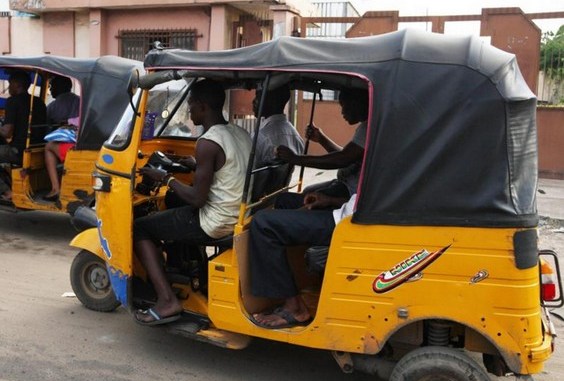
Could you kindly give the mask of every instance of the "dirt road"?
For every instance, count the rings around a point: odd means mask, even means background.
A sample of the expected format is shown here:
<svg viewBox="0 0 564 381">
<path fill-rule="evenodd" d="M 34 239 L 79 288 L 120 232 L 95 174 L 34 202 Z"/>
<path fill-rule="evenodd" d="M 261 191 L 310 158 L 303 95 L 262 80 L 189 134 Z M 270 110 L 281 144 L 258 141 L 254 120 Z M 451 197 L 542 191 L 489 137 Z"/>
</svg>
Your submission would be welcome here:
<svg viewBox="0 0 564 381">
<path fill-rule="evenodd" d="M 352 376 L 341 373 L 331 356 L 326 352 L 255 339 L 247 349 L 240 351 L 227 350 L 164 333 L 160 328 L 148 328 L 133 324 L 127 312 L 123 309 L 107 314 L 93 312 L 82 307 L 76 298 L 64 298 L 63 294 L 70 291 L 69 268 L 76 251 L 66 245 L 75 234 L 66 216 L 39 212 L 13 213 L 0 211 L 0 319 L 0 381 L 31 381 L 48 380 L 63 381 L 118 380 L 209 381 L 234 380 L 337 380 L 374 381 L 374 377 L 357 373 Z M 564 254 L 564 234 L 553 232 L 560 227 L 559 222 L 552 222 L 541 225 L 541 239 L 543 248 L 555 248 Z M 564 358 L 561 342 L 558 351 L 549 362 L 545 373 L 536 377 L 536 381 L 551 381 L 564 380 Z M 554 319 L 563 335 L 564 325 L 562 321 Z M 514 380 L 510 377 L 503 380 Z"/>
<path fill-rule="evenodd" d="M 98 313 L 85 309 L 76 298 L 63 298 L 63 294 L 70 291 L 69 268 L 76 251 L 66 245 L 75 234 L 66 216 L 34 212 L 14 214 L 0 211 L 0 336 L 0 381 L 89 381 L 93 380 L 124 381 L 128 380 L 201 381 L 243 380 L 247 381 L 280 380 L 351 380 L 350 376 L 342 373 L 329 353 L 255 339 L 247 349 L 239 351 L 223 349 L 165 333 L 161 328 L 147 328 L 133 323 L 128 313 L 122 308 L 113 313 Z M 355 374 L 355 381 L 375 380 L 367 375 Z"/>
</svg>

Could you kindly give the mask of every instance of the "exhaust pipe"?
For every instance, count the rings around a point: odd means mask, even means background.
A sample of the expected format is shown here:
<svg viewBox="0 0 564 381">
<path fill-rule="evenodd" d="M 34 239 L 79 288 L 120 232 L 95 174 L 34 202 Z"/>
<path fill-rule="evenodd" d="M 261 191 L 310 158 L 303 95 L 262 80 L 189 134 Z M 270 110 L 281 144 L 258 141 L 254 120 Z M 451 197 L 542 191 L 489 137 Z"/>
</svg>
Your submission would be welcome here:
<svg viewBox="0 0 564 381">
<path fill-rule="evenodd" d="M 89 207 L 83 206 L 79 206 L 75 211 L 71 219 L 71 223 L 76 230 L 80 232 L 90 228 L 97 227 L 97 219 L 96 215 L 95 210 Z"/>
</svg>

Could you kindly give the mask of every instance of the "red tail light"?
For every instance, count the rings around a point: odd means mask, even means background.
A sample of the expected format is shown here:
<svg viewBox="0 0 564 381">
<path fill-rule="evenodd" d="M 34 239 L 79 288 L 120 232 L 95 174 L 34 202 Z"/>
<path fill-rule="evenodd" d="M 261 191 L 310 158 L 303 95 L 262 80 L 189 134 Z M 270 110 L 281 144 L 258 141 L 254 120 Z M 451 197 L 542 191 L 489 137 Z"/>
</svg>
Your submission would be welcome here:
<svg viewBox="0 0 564 381">
<path fill-rule="evenodd" d="M 556 299 L 556 287 L 555 276 L 554 271 L 550 265 L 547 261 L 541 258 L 540 262 L 541 272 L 541 292 L 542 300 L 547 301 L 551 301 Z"/>
<path fill-rule="evenodd" d="M 561 279 L 558 266 L 558 259 L 556 253 L 550 250 L 542 250 L 539 254 L 539 259 L 541 291 L 541 298 L 543 306 L 557 307 L 562 306 L 563 302 L 562 288 Z"/>
</svg>

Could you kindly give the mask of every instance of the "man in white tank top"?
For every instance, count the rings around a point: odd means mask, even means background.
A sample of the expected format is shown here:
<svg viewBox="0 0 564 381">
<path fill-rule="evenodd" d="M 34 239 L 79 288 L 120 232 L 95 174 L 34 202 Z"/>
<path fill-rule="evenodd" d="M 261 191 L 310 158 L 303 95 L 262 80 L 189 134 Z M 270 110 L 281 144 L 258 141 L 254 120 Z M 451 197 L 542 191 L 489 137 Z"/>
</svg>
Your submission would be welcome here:
<svg viewBox="0 0 564 381">
<path fill-rule="evenodd" d="M 134 223 L 134 246 L 136 255 L 144 266 L 157 294 L 157 303 L 150 309 L 136 312 L 135 318 L 138 323 L 146 325 L 154 325 L 172 322 L 180 317 L 182 307 L 168 283 L 162 263 L 161 241 L 181 241 L 195 245 L 214 238 L 220 238 L 231 234 L 237 220 L 251 148 L 251 139 L 248 133 L 240 127 L 229 123 L 223 118 L 222 110 L 225 99 L 225 92 L 220 83 L 210 80 L 202 80 L 192 86 L 188 101 L 191 118 L 195 125 L 202 125 L 205 132 L 197 141 L 195 156 L 195 171 L 192 185 L 185 184 L 168 175 L 163 175 L 161 171 L 149 168 L 141 168 L 139 172 L 155 180 L 164 181 L 167 185 L 186 205 L 181 206 L 136 219 Z"/>
</svg>

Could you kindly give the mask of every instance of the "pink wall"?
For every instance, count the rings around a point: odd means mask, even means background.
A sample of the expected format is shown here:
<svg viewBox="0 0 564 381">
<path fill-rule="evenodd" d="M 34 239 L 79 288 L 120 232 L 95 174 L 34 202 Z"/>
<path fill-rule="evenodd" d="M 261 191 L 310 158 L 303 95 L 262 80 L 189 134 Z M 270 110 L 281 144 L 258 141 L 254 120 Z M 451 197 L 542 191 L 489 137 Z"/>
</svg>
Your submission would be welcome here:
<svg viewBox="0 0 564 381">
<path fill-rule="evenodd" d="M 539 173 L 541 177 L 549 178 L 564 179 L 564 109 L 559 107 L 538 107 L 537 114 L 538 144 L 539 148 L 538 152 L 539 156 Z"/>
<path fill-rule="evenodd" d="M 147 29 L 167 29 L 196 29 L 198 33 L 204 36 L 196 40 L 196 50 L 209 50 L 209 37 L 210 7 L 186 7 L 184 8 L 165 8 L 159 9 L 155 8 L 136 10 L 114 10 L 106 12 L 105 43 L 105 50 L 102 54 L 108 54 L 119 55 L 119 41 L 117 37 L 120 29 L 124 30 Z"/>
<path fill-rule="evenodd" d="M 198 0 L 138 0 L 134 1 L 128 0 L 72 0 L 72 8 L 111 8 L 136 6 L 141 7 L 159 7 L 182 6 L 194 4 L 198 2 Z M 44 0 L 40 2 L 41 8 L 46 9 L 53 10 L 57 9 L 64 10 L 68 9 L 70 5 L 68 0 Z M 31 6 L 27 6 L 27 2 L 21 2 L 20 0 L 21 5 L 18 6 L 18 9 L 37 9 L 37 7 L 33 5 L 33 1 Z M 222 3 L 226 3 L 233 2 L 233 0 L 213 0 L 209 2 Z"/>
<path fill-rule="evenodd" d="M 11 53 L 10 40 L 11 40 L 10 33 L 10 25 L 11 17 L 0 17 L 0 36 L 3 36 L 0 39 L 0 54 L 7 54 Z"/>
<path fill-rule="evenodd" d="M 50 54 L 63 56 L 74 57 L 74 12 L 52 12 L 43 14 L 43 41 L 44 51 L 46 54 Z"/>
</svg>

